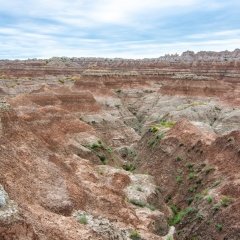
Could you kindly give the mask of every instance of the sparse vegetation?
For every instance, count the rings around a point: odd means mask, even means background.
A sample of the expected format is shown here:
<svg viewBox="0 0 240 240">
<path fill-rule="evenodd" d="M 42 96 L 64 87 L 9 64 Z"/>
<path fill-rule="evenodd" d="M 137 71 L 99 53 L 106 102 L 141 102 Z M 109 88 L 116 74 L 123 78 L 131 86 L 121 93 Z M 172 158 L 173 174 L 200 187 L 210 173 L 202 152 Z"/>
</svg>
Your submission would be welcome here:
<svg viewBox="0 0 240 240">
<path fill-rule="evenodd" d="M 164 138 L 166 134 L 164 133 L 161 134 L 156 136 L 158 137 L 155 138 L 159 139 L 159 140 Z"/>
<path fill-rule="evenodd" d="M 185 214 L 185 212 L 183 211 L 181 211 L 177 213 L 173 216 L 171 217 L 170 218 L 168 221 L 169 226 L 173 226 L 180 223 L 181 220 Z"/>
<path fill-rule="evenodd" d="M 184 142 L 180 142 L 179 144 L 180 148 L 182 146 L 184 146 Z"/>
<path fill-rule="evenodd" d="M 207 196 L 206 200 L 207 200 L 208 203 L 211 203 L 212 201 L 212 197 L 211 196 Z"/>
<path fill-rule="evenodd" d="M 217 227 L 219 231 L 220 229 L 220 232 L 223 228 L 221 224 L 218 224 Z"/>
<path fill-rule="evenodd" d="M 130 199 L 129 202 L 133 204 L 141 207 L 145 207 L 146 205 L 146 203 L 138 200 L 136 199 Z"/>
<path fill-rule="evenodd" d="M 215 212 L 216 211 L 220 209 L 220 204 L 215 204 L 214 207 Z"/>
<path fill-rule="evenodd" d="M 110 153 L 112 153 L 112 151 L 110 147 L 108 146 L 107 145 L 106 150 Z"/>
<path fill-rule="evenodd" d="M 226 196 L 222 198 L 221 204 L 223 207 L 227 207 L 229 204 L 233 202 L 233 199 L 228 197 L 229 196 Z"/>
<path fill-rule="evenodd" d="M 141 237 L 140 233 L 136 230 L 131 230 L 130 233 L 130 238 L 134 240 L 140 239 Z"/>
<path fill-rule="evenodd" d="M 193 202 L 194 198 L 192 197 L 191 197 L 187 199 L 189 205 L 190 204 Z"/>
<path fill-rule="evenodd" d="M 97 155 L 101 161 L 104 161 L 106 158 L 105 154 L 99 154 Z"/>
<path fill-rule="evenodd" d="M 186 166 L 190 169 L 196 164 L 190 163 Z"/>
<path fill-rule="evenodd" d="M 83 215 L 78 218 L 78 222 L 82 224 L 87 224 L 88 223 L 88 219 L 87 219 L 86 215 Z"/>
<path fill-rule="evenodd" d="M 177 161 L 181 161 L 183 159 L 178 155 L 177 154 L 176 159 Z"/>
<path fill-rule="evenodd" d="M 202 195 L 198 194 L 197 195 L 196 193 L 195 198 L 199 200 L 202 198 Z"/>
<path fill-rule="evenodd" d="M 148 130 L 151 132 L 156 132 L 160 129 L 156 126 L 153 126 Z"/>
<path fill-rule="evenodd" d="M 178 176 L 177 178 L 177 182 L 180 183 L 181 181 L 181 176 Z"/>
<path fill-rule="evenodd" d="M 196 178 L 198 176 L 196 174 L 190 173 L 188 177 L 190 179 Z"/>
<path fill-rule="evenodd" d="M 203 219 L 203 215 L 198 213 L 196 215 L 196 219 L 198 220 L 202 220 Z"/>
<path fill-rule="evenodd" d="M 156 210 L 156 208 L 152 205 L 147 205 L 147 209 L 148 208 L 152 211 Z"/>
<path fill-rule="evenodd" d="M 207 167 L 205 170 L 207 175 L 210 171 L 214 170 L 214 168 L 212 167 Z"/>
<path fill-rule="evenodd" d="M 152 205 L 150 205 L 144 202 L 140 201 L 136 199 L 131 199 L 128 201 L 134 205 L 142 207 L 146 207 L 153 211 L 157 209 Z"/>
</svg>

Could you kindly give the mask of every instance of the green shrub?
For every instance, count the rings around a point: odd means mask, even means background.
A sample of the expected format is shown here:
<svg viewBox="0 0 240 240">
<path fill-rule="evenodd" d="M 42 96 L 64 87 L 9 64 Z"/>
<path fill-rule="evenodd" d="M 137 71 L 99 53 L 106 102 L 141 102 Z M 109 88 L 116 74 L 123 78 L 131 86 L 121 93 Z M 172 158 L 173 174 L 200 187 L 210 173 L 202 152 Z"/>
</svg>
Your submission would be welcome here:
<svg viewBox="0 0 240 240">
<path fill-rule="evenodd" d="M 110 153 L 112 153 L 112 151 L 110 147 L 106 147 L 106 150 Z"/>
<path fill-rule="evenodd" d="M 220 204 L 215 204 L 214 207 L 215 212 L 216 211 L 220 209 Z"/>
<path fill-rule="evenodd" d="M 190 207 L 187 207 L 186 210 L 187 213 L 192 213 L 193 211 L 194 210 Z"/>
<path fill-rule="evenodd" d="M 163 133 L 159 135 L 158 134 L 156 138 L 159 139 L 159 140 L 164 138 L 165 137 L 165 133 Z"/>
<path fill-rule="evenodd" d="M 176 155 L 176 160 L 179 161 L 181 161 L 181 157 L 178 155 L 177 157 Z"/>
<path fill-rule="evenodd" d="M 184 142 L 183 142 L 179 143 L 180 148 L 182 146 L 184 146 Z"/>
<path fill-rule="evenodd" d="M 205 169 L 206 173 L 207 174 L 215 168 L 212 167 L 208 167 Z"/>
<path fill-rule="evenodd" d="M 104 161 L 106 158 L 105 154 L 100 154 L 102 155 L 97 154 L 97 155 L 101 161 Z"/>
<path fill-rule="evenodd" d="M 193 202 L 194 198 L 192 197 L 191 197 L 187 199 L 188 203 L 189 204 Z"/>
<path fill-rule="evenodd" d="M 102 163 L 105 165 L 108 165 L 108 162 L 106 160 Z"/>
<path fill-rule="evenodd" d="M 92 149 L 96 149 L 100 148 L 100 145 L 97 143 L 93 143 L 91 147 Z"/>
<path fill-rule="evenodd" d="M 185 214 L 184 211 L 181 211 L 179 212 L 175 215 L 171 217 L 170 218 L 168 222 L 169 225 L 172 226 L 176 225 L 176 224 L 180 223 L 181 220 Z"/>
<path fill-rule="evenodd" d="M 212 197 L 210 196 L 209 195 L 206 199 L 208 203 L 211 203 L 212 201 Z"/>
<path fill-rule="evenodd" d="M 130 238 L 134 240 L 136 239 L 140 239 L 141 237 L 140 233 L 139 232 L 135 230 L 131 230 L 130 233 Z"/>
<path fill-rule="evenodd" d="M 150 129 L 151 132 L 156 132 L 160 129 L 156 126 L 152 126 Z"/>
<path fill-rule="evenodd" d="M 197 213 L 196 216 L 197 221 L 198 220 L 202 220 L 203 219 L 203 215 Z"/>
<path fill-rule="evenodd" d="M 83 215 L 78 218 L 78 222 L 82 224 L 87 224 L 88 223 L 88 219 L 87 219 L 86 215 Z"/>
<path fill-rule="evenodd" d="M 196 194 L 195 197 L 195 198 L 199 200 L 203 197 L 199 194 Z"/>
<path fill-rule="evenodd" d="M 136 199 L 130 199 L 129 202 L 133 204 L 141 207 L 145 207 L 146 205 L 146 203 L 144 202 L 142 202 Z"/>
<path fill-rule="evenodd" d="M 217 225 L 218 230 L 222 231 L 220 230 L 222 230 L 222 225 L 220 224 Z"/>
<path fill-rule="evenodd" d="M 131 166 L 128 164 L 126 164 L 125 169 L 126 171 L 130 171 L 131 170 Z"/>
<path fill-rule="evenodd" d="M 79 156 L 81 156 L 81 153 L 79 152 L 76 154 Z"/>
<path fill-rule="evenodd" d="M 177 178 L 177 182 L 180 183 L 181 181 L 181 176 L 178 176 Z"/>
<path fill-rule="evenodd" d="M 214 184 L 214 187 L 220 184 L 221 183 L 220 179 L 218 182 L 217 180 Z"/>
<path fill-rule="evenodd" d="M 174 121 L 170 122 L 167 123 L 165 119 L 161 122 L 161 124 L 164 128 L 165 127 L 171 128 L 175 123 Z"/>
<path fill-rule="evenodd" d="M 188 163 L 187 165 L 190 170 L 195 164 L 193 163 Z"/>
<path fill-rule="evenodd" d="M 174 214 L 177 214 L 178 212 L 178 207 L 174 205 L 170 205 L 170 207 Z"/>
<path fill-rule="evenodd" d="M 137 187 L 137 190 L 141 192 L 143 192 L 141 187 Z"/>
<path fill-rule="evenodd" d="M 156 208 L 152 205 L 147 205 L 147 209 L 148 208 L 152 211 L 156 210 Z"/>
<path fill-rule="evenodd" d="M 222 198 L 222 200 L 221 204 L 223 207 L 227 207 L 229 204 L 230 203 L 234 200 L 226 196 Z"/>
<path fill-rule="evenodd" d="M 189 179 L 193 179 L 194 175 L 193 173 L 190 173 L 188 177 Z"/>
</svg>

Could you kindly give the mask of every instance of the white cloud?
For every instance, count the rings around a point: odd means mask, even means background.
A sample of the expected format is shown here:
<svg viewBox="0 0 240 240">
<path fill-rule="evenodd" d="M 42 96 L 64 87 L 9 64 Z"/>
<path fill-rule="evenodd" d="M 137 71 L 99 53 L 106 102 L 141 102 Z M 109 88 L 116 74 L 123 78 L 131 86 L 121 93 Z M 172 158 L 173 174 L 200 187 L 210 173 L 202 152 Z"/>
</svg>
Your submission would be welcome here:
<svg viewBox="0 0 240 240">
<path fill-rule="evenodd" d="M 188 36 L 188 38 L 194 39 L 198 39 L 217 37 L 229 37 L 227 38 L 239 36 L 240 38 L 240 29 L 235 29 L 235 30 L 219 31 L 215 32 L 205 33 L 196 34 Z"/>
<path fill-rule="evenodd" d="M 2 21 L 0 29 L 0 58 L 9 58 L 14 57 L 26 58 L 30 57 L 77 56 L 130 57 L 134 58 L 145 57 L 157 57 L 166 53 L 180 53 L 188 49 L 196 51 L 203 50 L 220 50 L 227 49 L 232 50 L 238 46 L 240 41 L 240 31 L 237 25 L 239 21 L 235 21 L 236 25 L 228 25 L 231 30 L 221 27 L 229 19 L 218 20 L 222 23 L 220 28 L 215 28 L 210 21 L 207 27 L 204 25 L 200 31 L 197 24 L 201 24 L 202 19 L 197 18 L 197 13 L 207 10 L 208 15 L 212 10 L 221 9 L 234 3 L 240 5 L 239 1 L 235 0 L 224 1 L 220 0 L 147 0 L 101 0 L 97 1 L 91 0 L 50 0 L 30 0 L 6 1 L 0 0 L 0 13 L 6 14 L 13 21 Z M 179 14 L 188 21 L 189 26 L 184 21 L 184 29 L 181 30 L 181 18 L 179 18 Z M 194 14 L 196 10 L 196 20 Z M 190 19 L 191 15 L 194 20 Z M 236 16 L 236 20 L 240 19 Z"/>
</svg>

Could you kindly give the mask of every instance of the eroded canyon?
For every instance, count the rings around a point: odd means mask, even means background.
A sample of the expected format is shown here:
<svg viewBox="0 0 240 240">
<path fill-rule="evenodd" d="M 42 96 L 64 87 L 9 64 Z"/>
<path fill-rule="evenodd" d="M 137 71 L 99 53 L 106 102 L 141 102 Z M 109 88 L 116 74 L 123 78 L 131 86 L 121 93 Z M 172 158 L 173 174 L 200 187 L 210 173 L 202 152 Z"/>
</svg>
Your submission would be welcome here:
<svg viewBox="0 0 240 240">
<path fill-rule="evenodd" d="M 240 53 L 240 49 L 231 52 L 185 52 L 181 55 L 166 55 L 160 58 L 135 60 L 129 59 L 79 58 L 62 58 L 18 60 L 0 60 L 0 239 L 38 240 L 112 239 L 215 240 L 240 240 Z"/>
</svg>

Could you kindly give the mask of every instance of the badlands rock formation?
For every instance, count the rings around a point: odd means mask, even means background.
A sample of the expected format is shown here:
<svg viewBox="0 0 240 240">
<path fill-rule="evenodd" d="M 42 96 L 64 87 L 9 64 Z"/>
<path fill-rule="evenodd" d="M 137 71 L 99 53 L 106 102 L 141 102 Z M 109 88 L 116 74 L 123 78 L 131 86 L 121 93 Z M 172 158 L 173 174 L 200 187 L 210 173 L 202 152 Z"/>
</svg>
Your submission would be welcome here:
<svg viewBox="0 0 240 240">
<path fill-rule="evenodd" d="M 181 55 L 168 55 L 154 59 L 144 59 L 62 58 L 18 60 L 0 60 L 0 234 L 0 239 L 38 240 L 59 239 L 149 239 L 236 240 L 240 239 L 240 178 L 239 174 L 240 164 L 240 49 L 230 52 L 185 52 Z"/>
</svg>

